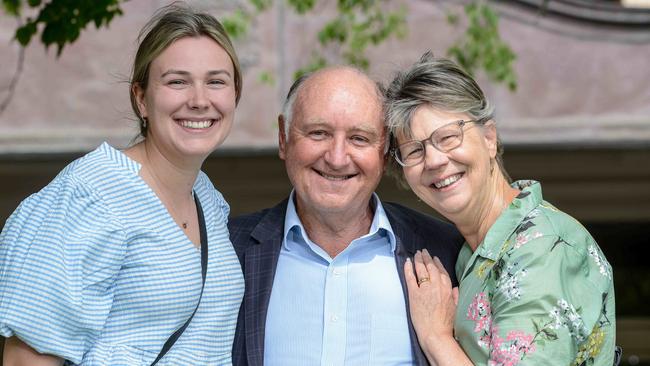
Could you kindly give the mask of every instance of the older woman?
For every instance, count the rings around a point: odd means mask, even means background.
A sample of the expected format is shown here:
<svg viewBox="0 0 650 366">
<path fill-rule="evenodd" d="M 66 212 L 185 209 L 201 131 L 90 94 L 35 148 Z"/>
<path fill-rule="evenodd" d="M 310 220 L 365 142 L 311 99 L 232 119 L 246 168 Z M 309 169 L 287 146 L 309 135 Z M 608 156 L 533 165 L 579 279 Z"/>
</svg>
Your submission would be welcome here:
<svg viewBox="0 0 650 366">
<path fill-rule="evenodd" d="M 240 266 L 229 239 L 226 225 L 229 206 L 200 169 L 204 160 L 222 143 L 230 131 L 241 90 L 240 67 L 233 47 L 221 24 L 213 16 L 174 4 L 162 9 L 143 29 L 131 80 L 131 102 L 140 123 L 142 141 L 122 151 L 104 144 L 68 166 L 45 188 L 25 200 L 8 220 L 0 237 L 0 335 L 7 337 L 4 353 L 4 365 L 53 365 L 62 364 L 101 365 L 222 365 L 231 364 L 231 349 L 238 312 L 244 288 Z"/>
<path fill-rule="evenodd" d="M 394 159 L 408 184 L 418 197 L 456 225 L 466 240 L 458 259 L 456 273 L 460 283 L 458 291 L 452 289 L 449 278 L 437 259 L 420 252 L 405 267 L 412 317 L 419 340 L 430 362 L 439 365 L 613 365 L 615 333 L 614 294 L 611 268 L 595 241 L 577 221 L 542 199 L 541 185 L 534 181 L 520 181 L 510 184 L 501 159 L 501 148 L 491 107 L 480 88 L 470 76 L 450 61 L 434 58 L 428 52 L 407 71 L 398 74 L 389 87 L 387 113 L 392 136 Z"/>
</svg>

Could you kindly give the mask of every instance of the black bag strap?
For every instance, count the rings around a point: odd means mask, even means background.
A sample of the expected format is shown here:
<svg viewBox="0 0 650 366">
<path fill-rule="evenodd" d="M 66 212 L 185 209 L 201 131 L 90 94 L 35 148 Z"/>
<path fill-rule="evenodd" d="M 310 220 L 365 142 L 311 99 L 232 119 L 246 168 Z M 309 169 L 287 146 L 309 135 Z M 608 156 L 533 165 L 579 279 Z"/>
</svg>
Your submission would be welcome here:
<svg viewBox="0 0 650 366">
<path fill-rule="evenodd" d="M 185 323 L 170 336 L 164 344 L 156 359 L 152 362 L 151 366 L 156 365 L 158 361 L 164 357 L 164 356 L 171 348 L 185 330 L 193 318 L 200 304 L 207 274 L 208 252 L 207 234 L 203 212 L 201 205 L 196 194 L 194 194 L 194 198 L 196 205 L 199 224 L 200 236 L 201 265 L 202 269 L 202 285 L 200 295 L 195 309 Z"/>
</svg>

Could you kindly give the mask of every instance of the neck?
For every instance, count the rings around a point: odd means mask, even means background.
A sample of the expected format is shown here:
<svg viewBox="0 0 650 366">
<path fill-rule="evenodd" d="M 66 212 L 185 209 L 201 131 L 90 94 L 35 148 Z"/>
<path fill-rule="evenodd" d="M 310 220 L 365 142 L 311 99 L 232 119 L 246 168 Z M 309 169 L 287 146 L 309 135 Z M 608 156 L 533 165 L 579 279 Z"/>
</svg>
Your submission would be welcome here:
<svg viewBox="0 0 650 366">
<path fill-rule="evenodd" d="M 326 252 L 333 258 L 348 247 L 350 242 L 368 233 L 374 216 L 370 204 L 367 204 L 357 210 L 348 210 L 344 213 L 338 212 L 310 212 L 307 210 L 302 210 L 300 204 L 296 201 L 296 208 L 298 216 L 310 239 Z"/>
<path fill-rule="evenodd" d="M 146 182 L 158 193 L 173 200 L 186 198 L 191 196 L 193 186 L 199 171 L 200 165 L 192 164 L 172 159 L 165 154 L 152 142 L 145 140 L 144 141 L 128 149 L 125 153 L 141 164 L 142 168 L 141 175 Z"/>
<path fill-rule="evenodd" d="M 473 213 L 464 215 L 452 220 L 474 252 L 480 244 L 485 238 L 489 230 L 498 218 L 514 199 L 517 195 L 519 191 L 511 187 L 505 179 L 499 174 L 494 174 L 491 184 L 487 184 L 486 189 L 488 193 L 484 195 L 485 200 Z"/>
</svg>

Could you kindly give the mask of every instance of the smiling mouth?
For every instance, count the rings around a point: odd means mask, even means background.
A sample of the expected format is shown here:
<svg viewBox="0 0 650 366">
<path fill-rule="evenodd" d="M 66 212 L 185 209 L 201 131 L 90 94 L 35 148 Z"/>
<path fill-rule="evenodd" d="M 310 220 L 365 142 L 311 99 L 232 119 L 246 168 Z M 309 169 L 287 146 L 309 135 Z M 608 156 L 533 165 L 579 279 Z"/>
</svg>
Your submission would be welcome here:
<svg viewBox="0 0 650 366">
<path fill-rule="evenodd" d="M 328 180 L 335 181 L 343 181 L 354 177 L 358 174 L 346 175 L 329 175 L 314 169 L 315 172 L 321 176 Z"/>
<path fill-rule="evenodd" d="M 437 189 L 441 189 L 446 187 L 458 181 L 464 174 L 465 173 L 460 173 L 451 176 L 439 181 L 435 182 L 431 185 Z"/>
<path fill-rule="evenodd" d="M 207 119 L 209 120 L 197 121 L 183 120 L 179 120 L 178 122 L 182 127 L 192 129 L 206 129 L 212 127 L 213 125 L 216 121 L 215 119 Z"/>
</svg>

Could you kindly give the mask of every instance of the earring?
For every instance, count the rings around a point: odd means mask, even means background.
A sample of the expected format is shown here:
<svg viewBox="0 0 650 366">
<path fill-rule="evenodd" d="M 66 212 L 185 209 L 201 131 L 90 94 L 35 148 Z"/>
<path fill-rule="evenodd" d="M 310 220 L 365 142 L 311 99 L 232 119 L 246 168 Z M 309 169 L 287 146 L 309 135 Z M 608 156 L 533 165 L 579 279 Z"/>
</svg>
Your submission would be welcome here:
<svg viewBox="0 0 650 366">
<path fill-rule="evenodd" d="M 148 121 L 147 117 L 142 117 L 142 126 L 145 130 L 147 127 Z"/>
</svg>

